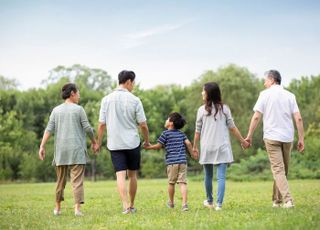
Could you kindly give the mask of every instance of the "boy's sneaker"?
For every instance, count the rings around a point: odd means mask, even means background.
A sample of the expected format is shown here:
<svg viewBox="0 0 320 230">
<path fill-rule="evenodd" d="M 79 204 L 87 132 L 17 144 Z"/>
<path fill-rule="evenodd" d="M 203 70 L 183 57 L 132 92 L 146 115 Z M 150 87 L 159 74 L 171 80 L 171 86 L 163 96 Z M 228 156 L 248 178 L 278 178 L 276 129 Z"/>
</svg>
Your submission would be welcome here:
<svg viewBox="0 0 320 230">
<path fill-rule="evenodd" d="M 130 212 L 132 213 L 136 213 L 137 211 L 137 209 L 133 207 L 130 207 Z"/>
<path fill-rule="evenodd" d="M 61 210 L 58 210 L 54 209 L 53 212 L 54 215 L 56 216 L 61 215 Z"/>
<path fill-rule="evenodd" d="M 215 209 L 215 211 L 222 211 L 222 207 L 218 206 L 216 206 Z"/>
<path fill-rule="evenodd" d="M 188 211 L 189 209 L 187 204 L 186 204 L 182 206 L 182 211 Z"/>
<path fill-rule="evenodd" d="M 168 208 L 174 208 L 174 204 L 169 201 L 168 201 L 166 205 L 167 205 Z"/>
<path fill-rule="evenodd" d="M 287 201 L 285 204 L 284 203 L 282 207 L 285 208 L 293 208 L 294 206 L 293 202 L 291 200 Z"/>
<path fill-rule="evenodd" d="M 209 200 L 204 200 L 203 203 L 204 206 L 210 208 L 214 208 L 214 206 L 213 202 L 211 203 L 207 201 Z"/>
<path fill-rule="evenodd" d="M 131 209 L 129 208 L 125 209 L 122 211 L 122 214 L 129 214 L 131 211 Z"/>
<path fill-rule="evenodd" d="M 79 210 L 78 210 L 76 211 L 75 211 L 74 215 L 78 217 L 81 217 L 85 215 Z"/>
<path fill-rule="evenodd" d="M 272 205 L 273 208 L 280 208 L 281 206 L 281 204 L 277 202 L 274 201 Z"/>
</svg>

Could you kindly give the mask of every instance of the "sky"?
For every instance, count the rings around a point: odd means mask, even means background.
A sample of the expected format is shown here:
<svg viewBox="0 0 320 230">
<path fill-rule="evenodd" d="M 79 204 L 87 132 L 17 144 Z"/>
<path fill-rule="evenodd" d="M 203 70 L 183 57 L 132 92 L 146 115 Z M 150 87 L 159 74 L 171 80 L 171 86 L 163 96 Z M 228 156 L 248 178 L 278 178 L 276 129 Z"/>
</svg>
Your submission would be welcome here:
<svg viewBox="0 0 320 230">
<path fill-rule="evenodd" d="M 279 69 L 285 86 L 293 79 L 298 79 L 302 76 L 320 75 L 320 1 L 272 0 L 267 1 L 253 0 L 234 1 L 230 0 L 221 1 L 189 0 L 86 0 L 0 0 L 0 75 L 18 81 L 20 89 L 38 88 L 49 75 L 49 71 L 59 65 L 68 66 L 79 64 L 92 68 L 100 68 L 106 70 L 115 81 L 119 72 L 124 69 L 133 70 L 136 74 L 136 80 L 142 88 L 148 89 L 160 84 L 179 84 L 186 87 L 208 70 L 216 71 L 220 68 L 232 63 L 246 68 L 257 76 L 262 78 L 265 71 L 272 69 Z"/>
</svg>

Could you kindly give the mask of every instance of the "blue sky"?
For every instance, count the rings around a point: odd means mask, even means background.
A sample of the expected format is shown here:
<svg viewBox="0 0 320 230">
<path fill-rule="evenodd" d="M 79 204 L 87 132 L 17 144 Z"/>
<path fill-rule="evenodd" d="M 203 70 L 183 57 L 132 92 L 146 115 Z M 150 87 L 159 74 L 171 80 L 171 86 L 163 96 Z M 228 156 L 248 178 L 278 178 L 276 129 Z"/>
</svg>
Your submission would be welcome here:
<svg viewBox="0 0 320 230">
<path fill-rule="evenodd" d="M 233 63 L 247 68 L 259 77 L 268 69 L 278 69 L 283 77 L 285 86 L 294 78 L 320 74 L 320 1 L 227 1 L 207 1 L 131 0 L 106 1 L 60 0 L 25 1 L 21 0 L 0 0 L 0 74 L 6 77 L 17 79 L 22 89 L 40 86 L 40 82 L 48 77 L 49 71 L 59 65 L 70 66 L 74 64 L 81 64 L 94 68 L 103 68 L 115 79 L 122 69 L 129 69 L 136 72 L 137 80 L 143 88 L 150 88 L 156 85 L 172 83 L 188 85 L 207 70 L 216 70 L 220 67 Z"/>
</svg>

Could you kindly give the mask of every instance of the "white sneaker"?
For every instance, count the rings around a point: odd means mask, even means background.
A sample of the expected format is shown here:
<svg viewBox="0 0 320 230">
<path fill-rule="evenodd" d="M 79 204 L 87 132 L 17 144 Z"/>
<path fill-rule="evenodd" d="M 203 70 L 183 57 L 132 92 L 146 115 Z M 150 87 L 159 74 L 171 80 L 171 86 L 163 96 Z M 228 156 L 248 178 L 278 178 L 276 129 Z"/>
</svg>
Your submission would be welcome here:
<svg viewBox="0 0 320 230">
<path fill-rule="evenodd" d="M 274 201 L 272 205 L 273 208 L 280 208 L 281 206 L 281 204 Z"/>
<path fill-rule="evenodd" d="M 291 200 L 287 201 L 285 204 L 284 203 L 282 207 L 285 208 L 293 208 L 294 206 L 293 202 Z"/>
<path fill-rule="evenodd" d="M 54 215 L 56 216 L 61 215 L 61 210 L 58 210 L 54 209 L 53 212 Z"/>
<path fill-rule="evenodd" d="M 215 209 L 215 211 L 222 211 L 222 207 L 216 206 Z"/>
<path fill-rule="evenodd" d="M 189 209 L 187 204 L 184 204 L 182 207 L 182 211 L 188 211 Z"/>
<path fill-rule="evenodd" d="M 204 200 L 203 203 L 204 206 L 210 208 L 214 208 L 214 206 L 213 202 L 211 203 L 210 203 L 206 200 Z"/>
<path fill-rule="evenodd" d="M 85 215 L 79 210 L 78 210 L 76 211 L 75 211 L 74 215 L 78 217 L 81 217 Z"/>
<path fill-rule="evenodd" d="M 130 207 L 130 212 L 132 213 L 136 213 L 137 211 L 138 210 L 134 207 Z"/>
<path fill-rule="evenodd" d="M 131 210 L 130 208 L 126 208 L 128 209 L 124 209 L 122 212 L 122 214 L 130 214 Z"/>
</svg>

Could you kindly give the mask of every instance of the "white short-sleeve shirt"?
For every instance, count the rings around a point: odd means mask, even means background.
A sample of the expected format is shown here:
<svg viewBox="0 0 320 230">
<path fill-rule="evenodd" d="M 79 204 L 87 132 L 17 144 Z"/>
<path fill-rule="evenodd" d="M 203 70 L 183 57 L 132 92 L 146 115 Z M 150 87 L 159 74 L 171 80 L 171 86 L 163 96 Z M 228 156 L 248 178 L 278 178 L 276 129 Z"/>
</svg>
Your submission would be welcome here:
<svg viewBox="0 0 320 230">
<path fill-rule="evenodd" d="M 286 90 L 280 85 L 272 85 L 271 87 L 261 92 L 257 101 L 253 109 L 255 112 L 257 111 L 263 114 L 263 138 L 266 139 L 279 141 L 284 142 L 292 142 L 294 139 L 294 135 L 293 114 L 300 111 L 299 110 L 296 100 L 295 95 L 290 92 Z"/>
<path fill-rule="evenodd" d="M 127 90 L 122 88 L 117 88 L 111 93 L 103 98 L 101 104 L 99 119 L 100 123 L 106 124 L 107 130 L 107 146 L 109 150 L 116 150 L 133 149 L 139 146 L 140 140 L 138 129 L 138 124 L 146 121 L 146 119 L 142 103 L 140 99 Z"/>
</svg>

